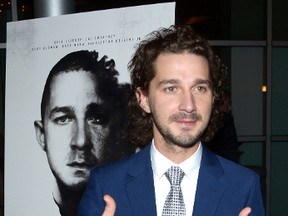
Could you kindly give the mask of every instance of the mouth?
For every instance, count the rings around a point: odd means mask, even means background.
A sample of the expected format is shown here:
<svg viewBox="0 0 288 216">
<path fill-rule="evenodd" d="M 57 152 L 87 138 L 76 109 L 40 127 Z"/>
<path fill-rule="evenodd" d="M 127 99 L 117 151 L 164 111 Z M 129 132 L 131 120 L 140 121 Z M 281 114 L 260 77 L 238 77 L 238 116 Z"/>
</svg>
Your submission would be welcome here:
<svg viewBox="0 0 288 216">
<path fill-rule="evenodd" d="M 82 162 L 75 161 L 67 164 L 68 166 L 73 168 L 87 170 L 93 168 L 93 165 L 88 163 L 84 161 Z"/>
<path fill-rule="evenodd" d="M 194 123 L 198 120 L 192 119 L 180 119 L 175 122 L 184 123 Z"/>
<path fill-rule="evenodd" d="M 193 127 L 194 126 L 195 126 L 197 121 L 196 120 L 186 119 L 181 119 L 183 120 L 179 120 L 175 122 L 182 127 L 189 128 Z"/>
</svg>

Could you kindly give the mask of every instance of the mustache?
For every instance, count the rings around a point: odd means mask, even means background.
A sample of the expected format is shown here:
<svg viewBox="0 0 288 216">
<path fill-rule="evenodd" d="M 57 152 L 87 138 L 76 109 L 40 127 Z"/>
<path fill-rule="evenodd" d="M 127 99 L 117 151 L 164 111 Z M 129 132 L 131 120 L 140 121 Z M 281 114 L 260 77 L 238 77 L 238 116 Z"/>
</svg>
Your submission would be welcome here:
<svg viewBox="0 0 288 216">
<path fill-rule="evenodd" d="M 89 165 L 90 166 L 94 166 L 98 164 L 99 164 L 99 160 L 92 154 L 92 152 L 80 150 L 72 150 L 74 151 L 70 152 L 68 160 L 68 163 L 85 163 Z"/>
<path fill-rule="evenodd" d="M 172 115 L 167 119 L 170 121 L 170 122 L 182 120 L 188 120 L 197 121 L 202 119 L 202 118 L 199 114 L 195 113 L 176 113 Z"/>
</svg>

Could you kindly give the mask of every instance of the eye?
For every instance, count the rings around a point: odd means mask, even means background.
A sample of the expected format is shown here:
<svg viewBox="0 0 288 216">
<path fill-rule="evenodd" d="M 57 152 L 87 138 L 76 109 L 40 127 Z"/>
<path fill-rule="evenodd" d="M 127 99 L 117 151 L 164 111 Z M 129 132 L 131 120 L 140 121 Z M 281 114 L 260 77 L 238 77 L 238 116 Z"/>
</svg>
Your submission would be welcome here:
<svg viewBox="0 0 288 216">
<path fill-rule="evenodd" d="M 54 119 L 54 122 L 59 125 L 65 125 L 73 121 L 72 117 L 66 115 L 64 116 L 58 117 Z"/>
<path fill-rule="evenodd" d="M 98 114 L 98 115 L 87 117 L 87 121 L 89 125 L 106 125 L 108 120 L 108 117 L 107 116 L 102 114 Z"/>
<path fill-rule="evenodd" d="M 207 88 L 203 86 L 199 86 L 196 88 L 200 91 L 206 91 Z"/>
<path fill-rule="evenodd" d="M 169 86 L 163 89 L 165 90 L 163 91 L 168 92 L 175 92 L 177 90 L 175 86 Z"/>
<path fill-rule="evenodd" d="M 203 92 L 203 93 L 207 91 L 207 87 L 202 85 L 198 85 L 200 86 L 196 86 L 195 90 L 198 92 Z"/>
</svg>

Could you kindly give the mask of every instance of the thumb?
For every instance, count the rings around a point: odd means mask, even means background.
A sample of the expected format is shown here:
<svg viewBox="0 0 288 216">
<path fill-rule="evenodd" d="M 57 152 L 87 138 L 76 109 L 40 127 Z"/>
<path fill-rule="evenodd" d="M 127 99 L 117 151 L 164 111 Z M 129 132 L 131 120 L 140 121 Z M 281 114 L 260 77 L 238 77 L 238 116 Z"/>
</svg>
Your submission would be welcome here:
<svg viewBox="0 0 288 216">
<path fill-rule="evenodd" d="M 252 211 L 250 207 L 246 207 L 243 209 L 242 210 L 239 215 L 240 216 L 248 216 L 251 212 Z"/>
<path fill-rule="evenodd" d="M 116 204 L 113 198 L 109 195 L 105 195 L 103 198 L 106 203 L 106 205 L 103 213 L 102 216 L 114 216 L 116 209 Z"/>
</svg>

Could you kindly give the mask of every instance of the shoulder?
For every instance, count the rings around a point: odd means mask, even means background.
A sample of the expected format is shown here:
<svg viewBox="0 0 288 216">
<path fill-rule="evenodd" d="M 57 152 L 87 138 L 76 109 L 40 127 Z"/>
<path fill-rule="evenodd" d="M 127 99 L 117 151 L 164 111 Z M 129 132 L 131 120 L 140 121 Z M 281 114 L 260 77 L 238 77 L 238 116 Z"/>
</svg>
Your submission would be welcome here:
<svg viewBox="0 0 288 216">
<path fill-rule="evenodd" d="M 101 177 L 106 178 L 111 178 L 111 176 L 117 177 L 126 176 L 128 172 L 129 173 L 136 169 L 136 170 L 140 170 L 146 167 L 150 166 L 150 145 L 144 149 L 134 154 L 133 154 L 126 158 L 119 161 L 103 165 L 93 169 L 92 170 L 90 174 L 91 178 L 93 178 L 93 176 L 97 176 L 97 178 Z"/>
<path fill-rule="evenodd" d="M 242 165 L 241 165 L 217 155 L 216 157 L 217 157 L 226 175 L 230 175 L 235 177 L 236 178 L 258 178 L 258 174 L 252 170 Z"/>
<path fill-rule="evenodd" d="M 230 160 L 224 158 L 212 152 L 208 149 L 204 147 L 203 150 L 203 156 L 202 165 L 203 163 L 205 167 L 212 167 L 215 172 L 217 172 L 219 176 L 222 175 L 232 181 L 237 182 L 245 181 L 249 180 L 249 182 L 258 181 L 259 177 L 257 173 L 256 173 L 250 169 L 234 162 Z"/>
<path fill-rule="evenodd" d="M 243 193 L 249 194 L 254 193 L 254 192 L 259 190 L 260 192 L 260 176 L 255 172 L 249 168 L 226 159 L 222 158 L 222 157 L 217 155 L 216 157 L 217 157 L 220 163 L 224 173 L 223 178 L 224 182 L 226 182 L 226 186 L 232 191 L 237 191 Z"/>
</svg>

